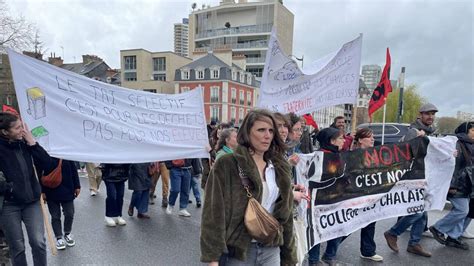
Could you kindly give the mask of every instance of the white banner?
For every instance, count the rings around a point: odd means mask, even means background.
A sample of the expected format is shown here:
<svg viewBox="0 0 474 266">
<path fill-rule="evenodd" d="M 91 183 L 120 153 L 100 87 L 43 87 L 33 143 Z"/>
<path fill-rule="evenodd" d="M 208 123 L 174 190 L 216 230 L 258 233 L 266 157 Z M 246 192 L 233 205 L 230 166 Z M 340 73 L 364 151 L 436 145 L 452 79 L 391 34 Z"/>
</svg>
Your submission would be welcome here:
<svg viewBox="0 0 474 266">
<path fill-rule="evenodd" d="M 310 154 L 299 154 L 300 160 L 297 166 L 297 182 L 310 188 L 311 198 L 310 205 L 303 201 L 298 207 L 298 216 L 306 221 L 308 248 L 325 241 L 347 235 L 375 221 L 394 217 L 403 216 L 436 209 L 440 210 L 444 208 L 447 194 L 454 169 L 455 161 L 454 153 L 457 138 L 452 137 L 438 138 L 429 137 L 429 142 L 420 138 L 409 143 L 381 146 L 371 149 L 354 151 L 337 155 L 318 152 Z"/>
<path fill-rule="evenodd" d="M 208 142 L 202 92 L 200 87 L 183 94 L 158 94 L 123 88 L 91 79 L 9 50 L 8 52 L 17 96 L 22 117 L 40 144 L 53 156 L 65 159 L 87 162 L 118 163 L 135 163 L 187 158 L 200 158 L 209 157 L 206 148 Z"/>
<path fill-rule="evenodd" d="M 295 61 L 290 58 L 281 50 L 279 42 L 276 37 L 275 33 L 273 30 L 269 43 L 263 75 L 261 82 L 259 98 L 257 106 L 261 108 L 265 108 L 277 112 L 286 113 L 293 112 L 297 114 L 301 114 L 310 113 L 319 109 L 340 104 L 355 104 L 357 99 L 359 86 L 359 78 L 361 57 L 362 35 L 352 41 L 345 44 L 336 52 L 331 53 L 314 62 L 302 72 Z"/>
</svg>

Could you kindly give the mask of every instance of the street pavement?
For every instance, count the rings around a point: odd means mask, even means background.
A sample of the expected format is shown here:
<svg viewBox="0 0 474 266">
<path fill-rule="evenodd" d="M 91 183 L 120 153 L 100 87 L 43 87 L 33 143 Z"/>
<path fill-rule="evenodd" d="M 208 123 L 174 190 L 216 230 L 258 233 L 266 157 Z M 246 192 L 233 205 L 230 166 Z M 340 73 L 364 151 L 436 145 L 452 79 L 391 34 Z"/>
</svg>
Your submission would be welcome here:
<svg viewBox="0 0 474 266">
<path fill-rule="evenodd" d="M 179 217 L 176 212 L 171 215 L 167 215 L 161 205 L 161 180 L 157 188 L 157 197 L 155 205 L 149 205 L 150 220 L 140 220 L 135 217 L 129 217 L 126 212 L 131 196 L 131 191 L 126 189 L 123 216 L 127 222 L 126 226 L 106 227 L 104 223 L 106 193 L 104 184 L 102 184 L 100 193 L 94 197 L 89 196 L 87 177 L 81 176 L 82 192 L 75 202 L 76 211 L 73 231 L 77 246 L 58 251 L 58 255 L 52 256 L 48 249 L 48 264 L 53 265 L 205 265 L 199 262 L 200 252 L 200 244 L 199 240 L 201 215 L 201 209 L 196 208 L 194 198 L 191 194 L 193 204 L 189 205 L 188 210 L 193 216 L 189 218 Z M 427 234 L 422 240 L 422 244 L 425 248 L 433 253 L 433 257 L 429 258 L 420 257 L 406 252 L 406 246 L 409 236 L 408 231 L 399 238 L 400 253 L 391 252 L 386 243 L 382 233 L 396 222 L 396 218 L 377 222 L 376 233 L 377 253 L 384 257 L 384 263 L 371 262 L 360 258 L 359 248 L 360 232 L 355 232 L 342 243 L 337 256 L 338 260 L 353 265 L 474 265 L 474 252 L 442 246 Z M 429 224 L 431 225 L 445 214 L 446 211 L 433 211 L 429 213 Z M 32 265 L 31 252 L 28 246 L 27 255 L 30 265 Z M 474 227 L 471 223 L 469 231 L 474 234 Z M 470 245 L 474 248 L 474 240 L 467 240 Z M 325 249 L 324 244 L 321 250 Z"/>
</svg>

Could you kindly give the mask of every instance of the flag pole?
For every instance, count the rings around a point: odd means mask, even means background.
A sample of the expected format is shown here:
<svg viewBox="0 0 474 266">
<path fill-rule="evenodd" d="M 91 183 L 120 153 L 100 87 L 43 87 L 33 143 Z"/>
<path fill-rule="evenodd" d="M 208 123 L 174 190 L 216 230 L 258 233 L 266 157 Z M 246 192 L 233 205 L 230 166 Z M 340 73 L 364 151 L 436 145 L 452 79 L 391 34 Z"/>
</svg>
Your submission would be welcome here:
<svg viewBox="0 0 474 266">
<path fill-rule="evenodd" d="M 382 130 L 382 138 L 381 145 L 384 145 L 384 140 L 385 126 L 386 110 L 386 97 L 384 100 L 385 104 L 384 102 L 383 115 Z"/>
</svg>

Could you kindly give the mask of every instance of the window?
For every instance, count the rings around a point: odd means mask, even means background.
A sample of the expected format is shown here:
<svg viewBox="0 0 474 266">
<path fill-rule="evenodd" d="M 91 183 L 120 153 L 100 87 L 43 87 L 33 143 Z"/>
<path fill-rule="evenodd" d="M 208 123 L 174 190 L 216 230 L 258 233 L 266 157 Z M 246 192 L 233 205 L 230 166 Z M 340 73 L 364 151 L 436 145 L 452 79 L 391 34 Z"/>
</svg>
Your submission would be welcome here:
<svg viewBox="0 0 474 266">
<path fill-rule="evenodd" d="M 234 103 L 235 105 L 236 101 L 236 88 L 231 88 L 231 103 Z"/>
<path fill-rule="evenodd" d="M 164 57 L 161 57 L 157 58 L 153 58 L 153 71 L 166 71 L 166 58 Z"/>
<path fill-rule="evenodd" d="M 245 82 L 245 76 L 244 72 L 239 72 L 240 76 L 240 82 L 243 83 Z"/>
<path fill-rule="evenodd" d="M 245 91 L 241 90 L 239 92 L 239 101 L 240 105 L 243 105 L 244 103 L 244 92 Z"/>
<path fill-rule="evenodd" d="M 217 68 L 212 68 L 211 71 L 211 78 L 214 79 L 218 79 L 219 77 L 219 69 Z"/>
<path fill-rule="evenodd" d="M 181 76 L 182 80 L 189 80 L 189 70 L 185 69 L 186 70 L 181 70 Z"/>
<path fill-rule="evenodd" d="M 211 87 L 211 102 L 219 102 L 219 88 L 218 86 L 215 86 Z"/>
<path fill-rule="evenodd" d="M 244 117 L 244 110 L 243 108 L 239 108 L 239 123 L 240 125 L 243 121 Z"/>
<path fill-rule="evenodd" d="M 247 103 L 250 107 L 252 104 L 252 100 L 251 93 L 249 90 L 247 93 Z"/>
<path fill-rule="evenodd" d="M 127 81 L 137 81 L 137 73 L 135 72 L 125 72 L 124 75 L 124 80 Z"/>
<path fill-rule="evenodd" d="M 233 69 L 232 72 L 232 80 L 236 81 L 237 79 L 237 71 Z"/>
<path fill-rule="evenodd" d="M 190 91 L 190 88 L 188 87 L 182 87 L 181 90 L 182 93 Z"/>
<path fill-rule="evenodd" d="M 236 119 L 236 109 L 233 105 L 231 108 L 231 120 L 235 121 Z"/>
<path fill-rule="evenodd" d="M 204 79 L 204 69 L 196 69 L 196 78 L 199 79 Z"/>
<path fill-rule="evenodd" d="M 123 69 L 128 70 L 136 70 L 136 56 L 125 56 L 124 58 L 125 68 Z"/>
<path fill-rule="evenodd" d="M 220 120 L 219 119 L 219 108 L 216 106 L 211 106 L 210 109 L 211 116 L 211 120 L 216 121 Z"/>
<path fill-rule="evenodd" d="M 247 74 L 247 84 L 250 85 L 252 84 L 252 74 L 248 73 Z"/>
<path fill-rule="evenodd" d="M 162 81 L 166 81 L 166 74 L 153 74 L 153 79 L 156 80 Z"/>
</svg>

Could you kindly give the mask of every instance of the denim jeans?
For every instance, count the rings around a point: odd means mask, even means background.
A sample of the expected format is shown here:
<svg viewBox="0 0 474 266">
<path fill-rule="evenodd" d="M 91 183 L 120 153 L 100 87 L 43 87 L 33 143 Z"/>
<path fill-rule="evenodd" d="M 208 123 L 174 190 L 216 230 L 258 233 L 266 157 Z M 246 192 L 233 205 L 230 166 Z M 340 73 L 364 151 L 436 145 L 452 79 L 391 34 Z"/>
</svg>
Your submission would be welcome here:
<svg viewBox="0 0 474 266">
<path fill-rule="evenodd" d="M 418 213 L 402 217 L 388 232 L 389 233 L 394 236 L 398 236 L 405 232 L 411 225 L 410 239 L 408 243 L 409 247 L 415 245 L 419 243 L 423 232 L 427 222 L 427 215 L 426 211 L 421 213 Z"/>
<path fill-rule="evenodd" d="M 280 247 L 265 247 L 261 244 L 252 242 L 249 246 L 247 253 L 247 257 L 246 261 L 241 261 L 231 257 L 226 260 L 225 266 L 245 266 L 252 265 L 267 266 L 271 266 L 280 265 Z"/>
<path fill-rule="evenodd" d="M 345 237 L 340 237 L 338 238 L 332 239 L 328 241 L 327 242 L 326 250 L 322 258 L 322 260 L 330 261 L 335 259 L 339 245 Z M 317 244 L 317 245 L 311 248 L 308 253 L 308 260 L 310 264 L 316 264 L 319 260 L 320 262 L 320 244 Z"/>
<path fill-rule="evenodd" d="M 193 192 L 194 196 L 196 200 L 196 202 L 201 202 L 200 187 L 198 183 L 199 179 L 199 175 L 195 176 L 192 176 L 191 181 L 191 188 Z"/>
<path fill-rule="evenodd" d="M 136 208 L 139 214 L 143 214 L 148 212 L 149 194 L 149 189 L 147 190 L 133 191 L 130 203 L 130 208 Z"/>
<path fill-rule="evenodd" d="M 103 181 L 106 185 L 107 192 L 106 205 L 106 217 L 117 217 L 122 216 L 123 199 L 124 195 L 125 182 L 113 182 Z"/>
<path fill-rule="evenodd" d="M 374 240 L 375 232 L 375 222 L 374 222 L 361 229 L 360 242 L 360 249 L 361 255 L 362 255 L 366 257 L 371 257 L 375 255 L 376 255 L 376 244 Z"/>
<path fill-rule="evenodd" d="M 2 213 L 0 216 L 0 222 L 4 231 L 9 246 L 12 265 L 27 265 L 27 262 L 25 252 L 25 246 L 22 227 L 22 222 L 24 223 L 32 251 L 34 266 L 43 265 L 47 265 L 47 258 L 46 245 L 44 233 L 44 226 L 40 203 L 39 201 L 26 204 L 20 204 L 5 201 Z"/>
<path fill-rule="evenodd" d="M 190 182 L 191 178 L 190 169 L 182 168 L 170 168 L 170 175 L 171 187 L 169 199 L 169 205 L 174 206 L 177 199 L 179 193 L 180 195 L 180 209 L 186 209 L 188 204 L 189 198 L 190 186 Z"/>
<path fill-rule="evenodd" d="M 62 202 L 50 200 L 47 200 L 48 207 L 51 218 L 51 222 L 54 233 L 56 238 L 63 238 L 63 232 L 61 222 L 61 206 L 64 216 L 64 234 L 68 234 L 71 233 L 74 216 L 74 205 L 73 201 Z"/>
<path fill-rule="evenodd" d="M 444 234 L 446 234 L 453 239 L 457 239 L 461 236 L 464 231 L 466 217 L 469 211 L 469 198 L 451 198 L 447 199 L 452 203 L 452 208 L 450 212 L 445 216 L 441 219 L 436 222 L 433 226 L 439 231 Z"/>
</svg>

